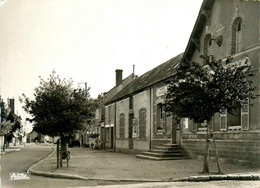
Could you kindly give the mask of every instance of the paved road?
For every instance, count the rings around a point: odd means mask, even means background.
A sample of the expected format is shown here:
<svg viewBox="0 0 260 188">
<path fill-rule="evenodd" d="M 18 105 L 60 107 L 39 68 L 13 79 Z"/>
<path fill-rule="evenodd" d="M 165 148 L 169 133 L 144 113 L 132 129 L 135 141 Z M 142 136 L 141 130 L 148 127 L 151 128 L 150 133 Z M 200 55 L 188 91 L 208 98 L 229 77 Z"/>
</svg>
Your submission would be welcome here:
<svg viewBox="0 0 260 188">
<path fill-rule="evenodd" d="M 107 185 L 111 184 L 115 184 L 115 182 L 90 181 L 76 180 L 62 179 L 50 178 L 32 175 L 27 173 L 27 171 L 31 166 L 47 156 L 53 151 L 50 147 L 42 146 L 30 146 L 29 148 L 25 148 L 18 151 L 11 152 L 1 156 L 1 188 L 28 188 L 32 187 L 41 188 L 59 188 L 79 186 Z M 30 180 L 10 180 L 10 178 L 13 173 L 18 174 L 22 174 L 30 178 Z"/>
</svg>

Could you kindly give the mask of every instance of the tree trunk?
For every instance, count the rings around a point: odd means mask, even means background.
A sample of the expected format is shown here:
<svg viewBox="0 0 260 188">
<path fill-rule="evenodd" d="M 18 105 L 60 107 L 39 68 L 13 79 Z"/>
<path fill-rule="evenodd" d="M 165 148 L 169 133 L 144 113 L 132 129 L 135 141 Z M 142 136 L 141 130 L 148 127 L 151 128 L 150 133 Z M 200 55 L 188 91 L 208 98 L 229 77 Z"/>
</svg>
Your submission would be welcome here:
<svg viewBox="0 0 260 188">
<path fill-rule="evenodd" d="M 203 172 L 204 173 L 209 173 L 209 158 L 208 160 L 209 156 L 209 129 L 207 126 L 207 133 L 206 144 L 204 157 Z"/>
<path fill-rule="evenodd" d="M 63 161 L 62 157 L 63 151 L 64 137 L 65 136 L 61 135 L 61 145 L 60 149 L 61 147 L 60 152 L 60 167 L 63 167 L 62 163 Z"/>
<path fill-rule="evenodd" d="M 215 139 L 213 139 L 214 149 L 215 147 L 215 152 L 216 160 L 218 168 L 218 173 L 221 174 L 222 172 L 220 166 L 218 155 L 217 147 L 216 146 Z"/>
<path fill-rule="evenodd" d="M 68 157 L 67 143 L 65 143 L 65 149 L 66 157 L 67 165 L 67 169 L 69 166 L 69 157 L 68 159 L 69 155 Z"/>
<path fill-rule="evenodd" d="M 59 154 L 60 150 L 59 149 L 60 143 L 60 139 L 58 139 L 57 142 L 57 168 L 59 168 Z"/>
<path fill-rule="evenodd" d="M 7 141 L 6 135 L 4 135 L 3 150 L 3 153 L 5 151 L 6 139 Z"/>
</svg>

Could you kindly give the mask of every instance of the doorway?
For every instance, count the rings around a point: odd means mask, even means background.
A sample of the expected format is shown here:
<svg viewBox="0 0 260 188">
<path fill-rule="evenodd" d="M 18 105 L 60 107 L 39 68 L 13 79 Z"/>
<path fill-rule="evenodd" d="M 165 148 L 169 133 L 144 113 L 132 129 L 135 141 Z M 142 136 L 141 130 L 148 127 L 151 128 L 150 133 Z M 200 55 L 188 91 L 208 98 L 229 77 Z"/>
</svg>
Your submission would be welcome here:
<svg viewBox="0 0 260 188">
<path fill-rule="evenodd" d="M 128 134 L 129 142 L 129 150 L 133 150 L 133 120 L 134 116 L 131 112 L 131 114 L 129 114 L 129 131 L 128 129 L 129 136 Z"/>
</svg>

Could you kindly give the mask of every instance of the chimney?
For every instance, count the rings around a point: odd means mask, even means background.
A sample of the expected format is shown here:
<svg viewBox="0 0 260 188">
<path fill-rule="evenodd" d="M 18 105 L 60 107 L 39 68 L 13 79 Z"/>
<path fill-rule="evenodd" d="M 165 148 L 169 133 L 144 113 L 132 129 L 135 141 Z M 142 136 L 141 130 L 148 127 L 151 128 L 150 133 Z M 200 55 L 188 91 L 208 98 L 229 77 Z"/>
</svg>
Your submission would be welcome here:
<svg viewBox="0 0 260 188">
<path fill-rule="evenodd" d="M 116 69 L 115 73 L 116 71 L 116 86 L 120 85 L 122 82 L 122 78 L 123 70 L 119 69 Z"/>
</svg>

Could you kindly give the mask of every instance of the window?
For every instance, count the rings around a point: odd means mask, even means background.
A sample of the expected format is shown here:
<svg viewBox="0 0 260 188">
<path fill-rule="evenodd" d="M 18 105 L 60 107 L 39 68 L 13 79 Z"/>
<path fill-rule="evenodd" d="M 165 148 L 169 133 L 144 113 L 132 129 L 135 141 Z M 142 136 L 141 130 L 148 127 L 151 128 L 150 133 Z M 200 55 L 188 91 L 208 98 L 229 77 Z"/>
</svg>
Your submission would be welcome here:
<svg viewBox="0 0 260 188">
<path fill-rule="evenodd" d="M 204 43 L 204 56 L 208 56 L 212 54 L 209 53 L 211 53 L 210 49 L 211 49 L 212 42 L 211 38 L 212 38 L 210 34 L 208 34 L 205 36 Z"/>
<path fill-rule="evenodd" d="M 227 114 L 227 123 L 228 127 L 233 126 L 241 126 L 241 105 L 238 103 L 236 103 L 233 110 L 232 111 L 232 112 Z"/>
<path fill-rule="evenodd" d="M 162 132 L 164 128 L 165 124 L 165 105 L 164 105 L 161 103 L 160 102 L 157 106 L 157 132 Z"/>
<path fill-rule="evenodd" d="M 227 110 L 223 110 L 221 114 L 220 112 L 220 131 L 225 131 L 230 130 L 228 131 L 237 130 L 249 130 L 249 101 L 248 99 L 246 103 L 242 105 L 239 103 L 235 103 L 234 110 L 230 113 L 227 112 Z"/>
<path fill-rule="evenodd" d="M 146 138 L 146 110 L 145 108 L 141 108 L 139 111 L 139 138 L 144 138 L 142 139 Z"/>
<path fill-rule="evenodd" d="M 242 51 L 242 20 L 239 16 L 238 19 L 237 17 L 233 23 L 232 28 L 232 42 L 231 51 L 231 55 L 238 53 Z"/>
<path fill-rule="evenodd" d="M 120 113 L 119 120 L 119 138 L 124 138 L 124 134 L 125 120 L 125 115 L 123 112 L 121 115 Z"/>
</svg>

